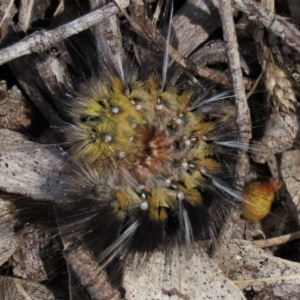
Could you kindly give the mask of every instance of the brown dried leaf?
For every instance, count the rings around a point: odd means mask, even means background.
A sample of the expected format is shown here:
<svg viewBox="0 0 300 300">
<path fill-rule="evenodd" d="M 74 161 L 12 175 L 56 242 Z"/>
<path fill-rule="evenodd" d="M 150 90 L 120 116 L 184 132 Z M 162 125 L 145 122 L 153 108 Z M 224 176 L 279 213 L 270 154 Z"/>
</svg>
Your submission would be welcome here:
<svg viewBox="0 0 300 300">
<path fill-rule="evenodd" d="M 300 293 L 300 287 L 299 283 L 300 277 L 300 264 L 277 258 L 252 244 L 251 242 L 240 240 L 232 240 L 227 246 L 227 250 L 222 253 L 218 259 L 219 266 L 226 276 L 228 276 L 237 286 L 245 291 L 251 291 L 257 294 L 256 297 L 262 295 L 268 291 L 267 298 L 257 298 L 260 299 L 299 299 Z"/>
<path fill-rule="evenodd" d="M 142 266 L 140 271 L 136 270 L 134 263 L 126 268 L 124 279 L 124 285 L 129 299 L 159 299 L 164 300 L 173 299 L 195 299 L 200 300 L 209 299 L 246 299 L 237 287 L 223 275 L 219 268 L 199 249 L 192 253 L 189 259 L 183 254 L 174 253 L 166 262 L 164 253 L 157 252 Z"/>
</svg>

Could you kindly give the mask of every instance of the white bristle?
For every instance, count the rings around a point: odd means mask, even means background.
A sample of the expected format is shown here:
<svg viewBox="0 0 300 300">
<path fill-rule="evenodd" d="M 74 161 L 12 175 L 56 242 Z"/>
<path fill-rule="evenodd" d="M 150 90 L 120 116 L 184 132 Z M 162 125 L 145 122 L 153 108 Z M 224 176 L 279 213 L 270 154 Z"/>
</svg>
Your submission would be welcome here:
<svg viewBox="0 0 300 300">
<path fill-rule="evenodd" d="M 113 113 L 115 114 L 119 113 L 120 109 L 117 107 L 113 107 L 112 110 Z"/>
<path fill-rule="evenodd" d="M 172 180 L 168 178 L 168 179 L 165 180 L 166 185 L 170 185 L 172 181 Z"/>
<path fill-rule="evenodd" d="M 115 242 L 101 253 L 100 260 L 99 260 L 101 264 L 102 268 L 104 268 L 115 258 L 118 253 L 121 253 L 124 248 L 130 239 L 137 229 L 139 225 L 139 221 L 136 221 L 130 225 Z"/>
<path fill-rule="evenodd" d="M 180 200 L 180 201 L 185 199 L 185 195 L 182 191 L 178 191 L 180 192 L 177 192 L 177 199 Z"/>
<path fill-rule="evenodd" d="M 205 105 L 210 104 L 217 101 L 229 98 L 231 98 L 234 96 L 232 92 L 230 91 L 226 91 L 219 93 L 209 98 L 205 99 L 201 99 L 197 101 L 192 105 L 191 109 L 193 110 L 200 107 Z"/>
<path fill-rule="evenodd" d="M 148 202 L 146 201 L 142 201 L 144 202 L 141 202 L 140 206 L 139 206 L 141 210 L 146 211 L 144 210 L 148 210 L 149 206 Z"/>
<path fill-rule="evenodd" d="M 212 179 L 213 184 L 220 190 L 233 197 L 236 199 L 241 200 L 241 195 L 231 188 L 224 182 L 215 178 L 216 179 Z"/>
<path fill-rule="evenodd" d="M 184 142 L 186 146 L 190 146 L 191 144 L 191 140 L 188 139 L 184 141 Z"/>
<path fill-rule="evenodd" d="M 185 240 L 186 247 L 189 248 L 193 239 L 192 227 L 190 222 L 188 214 L 186 210 L 187 209 L 183 209 L 182 214 L 184 226 Z"/>
<path fill-rule="evenodd" d="M 111 142 L 112 140 L 112 136 L 110 135 L 106 135 L 105 138 L 106 143 L 107 142 Z"/>
<path fill-rule="evenodd" d="M 215 144 L 231 148 L 242 150 L 246 151 L 247 149 L 247 144 L 237 141 L 214 141 Z"/>
<path fill-rule="evenodd" d="M 183 161 L 181 165 L 183 169 L 187 169 L 188 167 L 188 162 L 187 161 Z"/>
<path fill-rule="evenodd" d="M 119 158 L 123 158 L 122 159 L 126 157 L 126 153 L 124 151 L 120 151 L 118 154 Z"/>
</svg>

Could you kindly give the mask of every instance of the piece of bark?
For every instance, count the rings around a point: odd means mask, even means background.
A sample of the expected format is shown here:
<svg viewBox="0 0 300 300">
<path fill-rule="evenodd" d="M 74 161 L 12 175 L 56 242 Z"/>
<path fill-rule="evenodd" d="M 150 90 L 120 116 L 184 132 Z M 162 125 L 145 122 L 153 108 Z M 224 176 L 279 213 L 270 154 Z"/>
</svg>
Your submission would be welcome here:
<svg viewBox="0 0 300 300">
<path fill-rule="evenodd" d="M 18 246 L 16 234 L 15 235 L 14 229 L 15 221 L 12 212 L 12 207 L 11 203 L 0 198 L 0 266 L 4 264 L 11 256 L 14 253 Z"/>
<path fill-rule="evenodd" d="M 36 199 L 59 201 L 73 201 L 73 196 L 66 196 L 66 183 L 71 184 L 70 188 L 71 190 L 72 182 L 76 185 L 74 178 L 70 175 L 68 170 L 74 170 L 74 166 L 69 165 L 68 160 L 63 155 L 63 151 L 54 146 L 47 146 L 31 142 L 24 135 L 3 129 L 0 132 L 0 188 L 7 192 L 24 195 Z"/>
<path fill-rule="evenodd" d="M 24 279 L 38 281 L 38 282 L 49 280 L 56 275 L 59 269 L 59 259 L 57 258 L 55 249 L 60 249 L 55 246 L 55 239 L 52 233 L 44 227 L 42 226 L 32 224 L 25 227 L 18 233 L 18 248 L 13 255 L 10 262 L 14 276 Z"/>
<path fill-rule="evenodd" d="M 57 114 L 61 115 L 63 120 L 68 120 L 68 107 L 64 104 L 66 103 L 65 98 L 66 91 L 73 90 L 73 84 L 69 75 L 67 68 L 67 62 L 63 60 L 59 54 L 61 54 L 56 52 L 52 55 L 48 56 L 44 59 L 36 63 L 36 69 L 41 79 L 46 86 L 48 92 L 51 96 L 51 98 L 57 110 Z"/>
<path fill-rule="evenodd" d="M 211 261 L 205 253 L 201 249 L 193 250 L 190 249 L 190 257 L 184 253 L 173 252 L 168 254 L 167 259 L 164 253 L 157 251 L 149 258 L 145 264 L 140 265 L 140 262 L 133 263 L 127 266 L 124 277 L 124 286 L 129 299 L 162 299 L 160 300 L 177 299 L 190 300 L 195 299 L 200 300 L 209 299 L 235 299 L 244 300 L 246 299 L 235 285 L 225 277 L 215 263 Z"/>
<path fill-rule="evenodd" d="M 106 60 L 114 66 L 117 71 L 122 75 L 125 55 L 122 43 L 122 37 L 120 29 L 120 23 L 119 18 L 115 15 L 104 19 L 99 23 L 95 25 L 92 29 L 96 44 L 97 54 L 100 63 Z M 89 0 L 91 10 L 95 9 L 103 5 L 103 0 Z"/>
<path fill-rule="evenodd" d="M 21 86 L 26 94 L 40 111 L 49 123 L 54 126 L 59 127 L 61 126 L 63 122 L 51 100 L 53 96 L 47 89 L 46 85 L 42 79 L 39 75 L 37 70 L 37 66 L 40 60 L 38 57 L 27 56 L 13 61 L 9 63 L 9 66 Z M 26 72 L 23 70 L 26 69 Z"/>
<path fill-rule="evenodd" d="M 0 81 L 0 128 L 10 129 L 10 130 L 22 132 L 23 131 L 29 131 L 38 123 L 33 120 L 36 120 L 37 116 L 36 114 L 37 112 L 32 105 L 26 100 L 17 86 L 13 86 L 10 90 L 7 89 L 7 85 L 5 81 Z"/>
<path fill-rule="evenodd" d="M 188 0 L 178 11 L 174 17 L 172 21 L 172 34 L 174 31 L 174 35 L 172 38 L 171 43 L 174 48 L 185 57 L 188 57 L 190 53 L 194 51 L 197 47 L 207 40 L 210 35 L 219 27 L 221 26 L 221 23 L 217 6 L 219 5 L 217 0 L 206 1 L 200 0 Z"/>
<path fill-rule="evenodd" d="M 250 242 L 241 240 L 232 240 L 220 255 L 217 262 L 223 273 L 231 279 L 239 288 L 244 290 L 244 293 L 251 292 L 258 298 L 255 299 L 298 299 L 300 295 L 300 288 L 299 284 L 300 272 L 299 264 L 278 258 L 257 247 Z M 262 295 L 267 291 L 268 298 L 263 298 Z"/>
<path fill-rule="evenodd" d="M 9 27 L 14 25 L 13 18 L 17 12 L 17 10 L 13 0 L 2 0 L 0 4 L 0 46 L 3 39 L 4 39 L 7 33 Z"/>
<path fill-rule="evenodd" d="M 267 122 L 263 138 L 257 143 L 254 151 L 253 156 L 257 162 L 264 163 L 270 158 L 270 154 L 274 154 L 281 153 L 294 146 L 297 147 L 298 143 L 299 128 L 298 119 L 297 115 L 273 112 Z"/>
<path fill-rule="evenodd" d="M 300 177 L 299 173 L 300 167 L 300 151 L 298 150 L 290 151 L 282 154 L 280 168 L 282 177 L 284 181 L 288 194 L 287 200 L 287 204 L 293 218 L 297 224 L 299 224 L 300 216 L 299 218 L 300 212 Z"/>
<path fill-rule="evenodd" d="M 0 276 L 0 299 L 3 300 L 34 300 L 58 300 L 53 293 L 43 285 L 39 283 L 33 281 L 23 280 L 16 278 Z"/>
<path fill-rule="evenodd" d="M 30 25 L 32 14 L 33 12 L 34 0 L 21 0 L 20 2 L 19 15 L 18 20 L 19 18 L 19 23 L 23 31 L 26 32 L 28 29 Z"/>
<path fill-rule="evenodd" d="M 199 64 L 208 65 L 218 64 L 223 63 L 228 63 L 228 60 L 225 48 L 225 42 L 221 40 L 212 40 L 207 43 L 202 47 L 198 50 L 197 50 L 190 56 L 190 60 L 191 60 Z M 240 55 L 241 65 L 243 72 L 249 75 L 250 71 L 249 67 L 246 62 L 244 58 Z"/>
</svg>

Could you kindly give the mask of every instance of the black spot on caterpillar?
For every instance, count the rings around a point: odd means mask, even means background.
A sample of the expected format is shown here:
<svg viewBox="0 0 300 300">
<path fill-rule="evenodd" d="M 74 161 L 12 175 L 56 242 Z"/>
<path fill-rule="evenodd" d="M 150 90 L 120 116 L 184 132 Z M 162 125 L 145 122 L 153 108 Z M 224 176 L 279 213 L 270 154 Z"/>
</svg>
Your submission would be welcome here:
<svg viewBox="0 0 300 300">
<path fill-rule="evenodd" d="M 47 208 L 50 227 L 54 237 L 59 240 L 55 246 L 58 251 L 79 244 L 87 245 L 99 266 L 108 272 L 115 285 L 120 286 L 124 266 L 137 259 L 137 268 L 142 268 L 144 263 L 159 250 L 163 252 L 167 260 L 174 250 L 181 251 L 188 256 L 192 249 L 214 245 L 228 208 L 241 202 L 238 194 L 232 185 L 237 149 L 243 149 L 244 145 L 237 140 L 238 134 L 235 122 L 235 112 L 233 100 L 227 92 L 216 94 L 214 88 L 204 91 L 200 85 L 190 83 L 188 76 L 180 67 L 169 62 L 167 51 L 156 50 L 156 54 L 150 64 L 144 57 L 133 57 L 132 52 L 125 52 L 126 58 L 117 52 L 117 65 L 105 53 L 97 63 L 93 42 L 87 32 L 68 41 L 67 48 L 72 61 L 68 65 L 72 75 L 69 83 L 62 90 L 59 86 L 51 95 L 53 102 L 51 106 L 55 107 L 63 120 L 62 124 L 52 123 L 59 134 L 59 141 L 50 141 L 54 145 L 44 146 L 24 140 L 16 135 L 11 142 L 8 132 L 3 145 L 15 144 L 10 149 L 12 155 L 11 160 L 19 157 L 23 175 L 11 169 L 6 173 L 12 185 L 5 190 L 37 199 L 48 200 L 52 203 Z M 18 217 L 30 224 L 42 224 L 41 216 L 47 214 L 41 210 L 36 212 L 40 217 L 28 219 L 29 212 L 44 204 L 27 205 L 25 199 L 17 199 L 14 203 L 19 211 Z M 138 40 L 147 53 L 148 47 L 139 35 L 131 33 L 131 38 Z M 34 170 L 34 175 L 26 176 L 26 168 Z M 125 34 L 129 27 L 124 20 Z M 28 180 L 36 185 L 34 191 Z M 171 31 L 167 30 L 167 41 Z M 36 80 L 34 75 L 30 80 Z"/>
</svg>

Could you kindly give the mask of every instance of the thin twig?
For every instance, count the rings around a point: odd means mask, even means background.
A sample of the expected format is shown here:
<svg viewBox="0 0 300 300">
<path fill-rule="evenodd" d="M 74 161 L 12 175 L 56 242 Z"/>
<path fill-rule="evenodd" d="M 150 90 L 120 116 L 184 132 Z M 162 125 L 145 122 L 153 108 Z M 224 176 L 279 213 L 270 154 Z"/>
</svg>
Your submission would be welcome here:
<svg viewBox="0 0 300 300">
<path fill-rule="evenodd" d="M 87 29 L 96 24 L 104 18 L 108 18 L 113 15 L 117 14 L 119 11 L 118 7 L 113 3 L 109 3 L 73 21 L 63 25 L 55 29 L 47 31 L 41 31 L 37 33 L 33 34 L 21 41 L 15 44 L 0 51 L 0 65 L 1 65 L 19 57 L 35 52 L 40 52 L 48 49 L 54 45 L 58 42 Z M 129 6 L 129 0 L 120 0 L 124 8 Z"/>
<path fill-rule="evenodd" d="M 251 137 L 251 126 L 250 111 L 248 105 L 243 82 L 243 78 L 237 40 L 233 18 L 233 13 L 230 1 L 226 0 L 219 0 L 219 9 L 222 21 L 223 28 L 223 32 L 230 69 L 233 82 L 234 91 L 236 99 L 237 123 L 241 137 L 240 137 L 243 142 L 248 142 Z"/>
<path fill-rule="evenodd" d="M 236 101 L 236 109 L 237 115 L 236 120 L 240 135 L 240 140 L 245 144 L 247 144 L 251 138 L 251 124 L 250 111 L 247 102 L 243 80 L 240 58 L 237 40 L 233 18 L 233 13 L 230 1 L 228 0 L 219 0 L 219 11 L 221 16 L 223 28 L 223 32 L 229 64 L 230 67 Z M 238 184 L 242 187 L 247 167 L 245 164 L 246 160 L 242 158 L 237 165 L 238 165 L 237 176 Z M 245 153 L 241 155 L 245 157 Z"/>
<path fill-rule="evenodd" d="M 243 79 L 237 40 L 233 18 L 233 13 L 230 0 L 219 0 L 219 10 L 222 22 L 224 39 L 226 47 L 226 51 L 230 68 L 236 101 L 236 113 L 237 115 L 236 120 L 240 135 L 240 140 L 247 145 L 251 137 L 251 126 L 250 111 L 247 102 L 243 80 Z M 232 211 L 221 232 L 219 238 L 219 242 L 220 246 L 214 254 L 214 256 L 221 252 L 223 247 L 231 236 L 233 228 L 234 221 L 240 217 L 240 212 L 233 206 Z M 236 181 L 238 185 L 242 187 L 244 184 L 244 179 L 248 169 L 248 161 L 246 153 L 244 151 L 240 151 L 237 163 L 236 176 Z"/>
<path fill-rule="evenodd" d="M 293 240 L 298 239 L 300 238 L 300 231 L 293 233 L 277 237 L 263 240 L 252 241 L 257 246 L 261 248 L 265 248 L 275 246 L 280 245 Z"/>
</svg>

